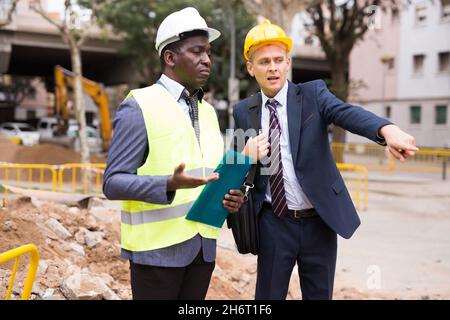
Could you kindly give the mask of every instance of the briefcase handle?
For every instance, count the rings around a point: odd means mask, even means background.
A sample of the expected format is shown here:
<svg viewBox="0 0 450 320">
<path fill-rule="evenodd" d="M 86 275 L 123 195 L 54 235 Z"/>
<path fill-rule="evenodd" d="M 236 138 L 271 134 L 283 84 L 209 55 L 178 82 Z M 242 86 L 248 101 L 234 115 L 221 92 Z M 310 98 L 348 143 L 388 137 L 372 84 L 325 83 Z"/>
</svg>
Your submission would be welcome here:
<svg viewBox="0 0 450 320">
<path fill-rule="evenodd" d="M 253 189 L 254 188 L 254 184 L 253 183 L 251 184 L 247 184 L 245 181 L 244 186 L 244 195 L 243 199 L 246 203 L 248 200 L 248 191 L 249 193 L 250 189 Z"/>
</svg>

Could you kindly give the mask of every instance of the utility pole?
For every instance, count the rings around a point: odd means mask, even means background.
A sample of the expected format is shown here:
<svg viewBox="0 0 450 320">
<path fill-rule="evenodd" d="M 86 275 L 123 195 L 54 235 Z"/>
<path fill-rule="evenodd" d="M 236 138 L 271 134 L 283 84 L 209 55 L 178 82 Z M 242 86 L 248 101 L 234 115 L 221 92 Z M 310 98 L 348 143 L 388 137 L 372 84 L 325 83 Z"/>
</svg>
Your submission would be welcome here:
<svg viewBox="0 0 450 320">
<path fill-rule="evenodd" d="M 445 182 L 446 178 L 447 164 L 447 157 L 445 154 L 442 159 L 442 180 L 444 180 Z"/>
<path fill-rule="evenodd" d="M 227 13 L 230 30 L 230 72 L 228 82 L 228 109 L 227 107 L 228 115 L 228 128 L 234 128 L 233 109 L 234 105 L 239 101 L 239 81 L 236 77 L 236 33 L 235 14 L 233 9 L 234 1 L 229 1 L 227 7 Z"/>
</svg>

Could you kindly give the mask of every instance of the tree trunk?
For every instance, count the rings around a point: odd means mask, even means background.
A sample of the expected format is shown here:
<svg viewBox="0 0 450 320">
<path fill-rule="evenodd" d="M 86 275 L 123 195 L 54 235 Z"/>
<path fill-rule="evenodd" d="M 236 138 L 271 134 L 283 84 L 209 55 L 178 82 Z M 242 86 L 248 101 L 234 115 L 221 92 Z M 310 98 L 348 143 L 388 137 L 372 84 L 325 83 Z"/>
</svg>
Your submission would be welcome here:
<svg viewBox="0 0 450 320">
<path fill-rule="evenodd" d="M 235 14 L 234 9 L 233 2 L 230 2 L 228 9 L 228 19 L 230 31 L 230 72 L 228 82 L 228 124 L 228 128 L 234 128 L 233 108 L 239 100 L 239 81 L 236 77 L 236 35 Z"/>
<path fill-rule="evenodd" d="M 81 53 L 80 49 L 76 44 L 71 41 L 69 41 L 71 56 L 72 70 L 74 73 L 74 90 L 75 100 L 76 116 L 79 127 L 79 131 L 78 134 L 80 142 L 81 163 L 90 163 L 89 147 L 87 143 L 86 119 L 85 112 L 85 108 L 83 95 L 82 78 L 82 72 Z"/>
<path fill-rule="evenodd" d="M 344 101 L 346 101 L 348 97 L 348 88 L 349 84 L 347 75 L 349 63 L 349 57 L 345 57 L 343 58 L 337 58 L 333 59 L 331 67 L 332 79 L 331 77 L 332 83 L 331 89 L 335 96 Z M 345 143 L 346 137 L 346 131 L 342 128 L 337 126 L 333 126 L 332 132 L 333 136 L 333 142 L 335 146 L 333 153 L 336 163 L 343 163 L 344 161 L 343 148 L 342 144 Z"/>
</svg>

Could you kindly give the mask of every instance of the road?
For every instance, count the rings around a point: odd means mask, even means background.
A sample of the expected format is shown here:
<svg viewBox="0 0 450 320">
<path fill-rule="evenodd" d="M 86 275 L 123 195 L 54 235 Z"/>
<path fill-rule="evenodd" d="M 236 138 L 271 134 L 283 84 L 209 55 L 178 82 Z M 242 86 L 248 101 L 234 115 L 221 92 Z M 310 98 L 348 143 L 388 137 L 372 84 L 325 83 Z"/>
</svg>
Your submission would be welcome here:
<svg viewBox="0 0 450 320">
<path fill-rule="evenodd" d="M 369 201 L 368 210 L 360 213 L 362 224 L 351 240 L 339 239 L 339 249 L 336 282 L 342 285 L 352 287 L 375 296 L 380 295 L 405 299 L 450 298 L 450 182 L 423 180 L 417 182 L 369 182 Z"/>
<path fill-rule="evenodd" d="M 362 223 L 352 238 L 348 240 L 339 237 L 335 287 L 335 299 L 450 299 L 450 181 L 443 181 L 404 175 L 394 176 L 369 175 L 369 186 L 368 209 L 359 213 Z M 294 268 L 288 298 L 298 299 L 300 295 L 297 268 Z M 231 233 L 223 228 L 219 240 L 219 247 L 234 251 Z M 256 258 L 249 255 L 241 256 L 243 262 L 256 264 Z M 254 288 L 246 288 L 246 292 L 252 293 Z"/>
</svg>

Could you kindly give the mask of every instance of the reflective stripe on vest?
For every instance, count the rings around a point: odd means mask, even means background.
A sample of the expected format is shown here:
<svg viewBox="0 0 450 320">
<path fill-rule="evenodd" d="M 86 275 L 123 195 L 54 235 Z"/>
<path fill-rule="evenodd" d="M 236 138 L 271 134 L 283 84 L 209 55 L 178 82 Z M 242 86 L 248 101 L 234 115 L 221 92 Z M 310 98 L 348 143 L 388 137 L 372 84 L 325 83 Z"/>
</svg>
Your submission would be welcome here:
<svg viewBox="0 0 450 320">
<path fill-rule="evenodd" d="M 134 90 L 131 93 L 141 108 L 147 132 L 149 151 L 144 164 L 136 170 L 138 176 L 168 176 L 173 174 L 173 170 L 182 162 L 186 164 L 184 172 L 197 177 L 205 177 L 211 174 L 222 158 L 223 152 L 223 140 L 220 131 L 215 110 L 204 100 L 199 104 L 200 146 L 197 140 L 193 127 L 179 105 L 166 89 L 159 85 L 154 85 L 146 88 Z M 184 217 L 202 190 L 204 186 L 200 186 L 192 189 L 177 189 L 172 204 L 164 205 L 139 201 L 122 201 L 121 243 L 123 248 L 132 251 L 144 251 L 167 247 L 188 240 L 198 233 L 207 238 L 218 238 L 218 229 L 204 224 L 187 220 Z"/>
<path fill-rule="evenodd" d="M 158 209 L 147 211 L 135 212 L 121 211 L 121 222 L 127 224 L 134 225 L 143 224 L 145 223 L 162 221 L 180 217 L 185 215 L 185 213 L 189 211 L 195 201 L 193 201 L 181 205 Z M 203 178 L 203 173 L 207 176 L 213 173 L 214 169 L 212 168 L 199 168 L 197 169 L 185 171 L 186 174 L 194 177 Z"/>
<path fill-rule="evenodd" d="M 132 213 L 121 210 L 121 222 L 126 224 L 133 225 L 145 224 L 146 223 L 163 221 L 184 216 L 190 209 L 193 205 L 194 201 L 177 206 L 172 206 L 167 208 L 161 209 L 157 209 L 149 211 L 136 212 Z"/>
</svg>

